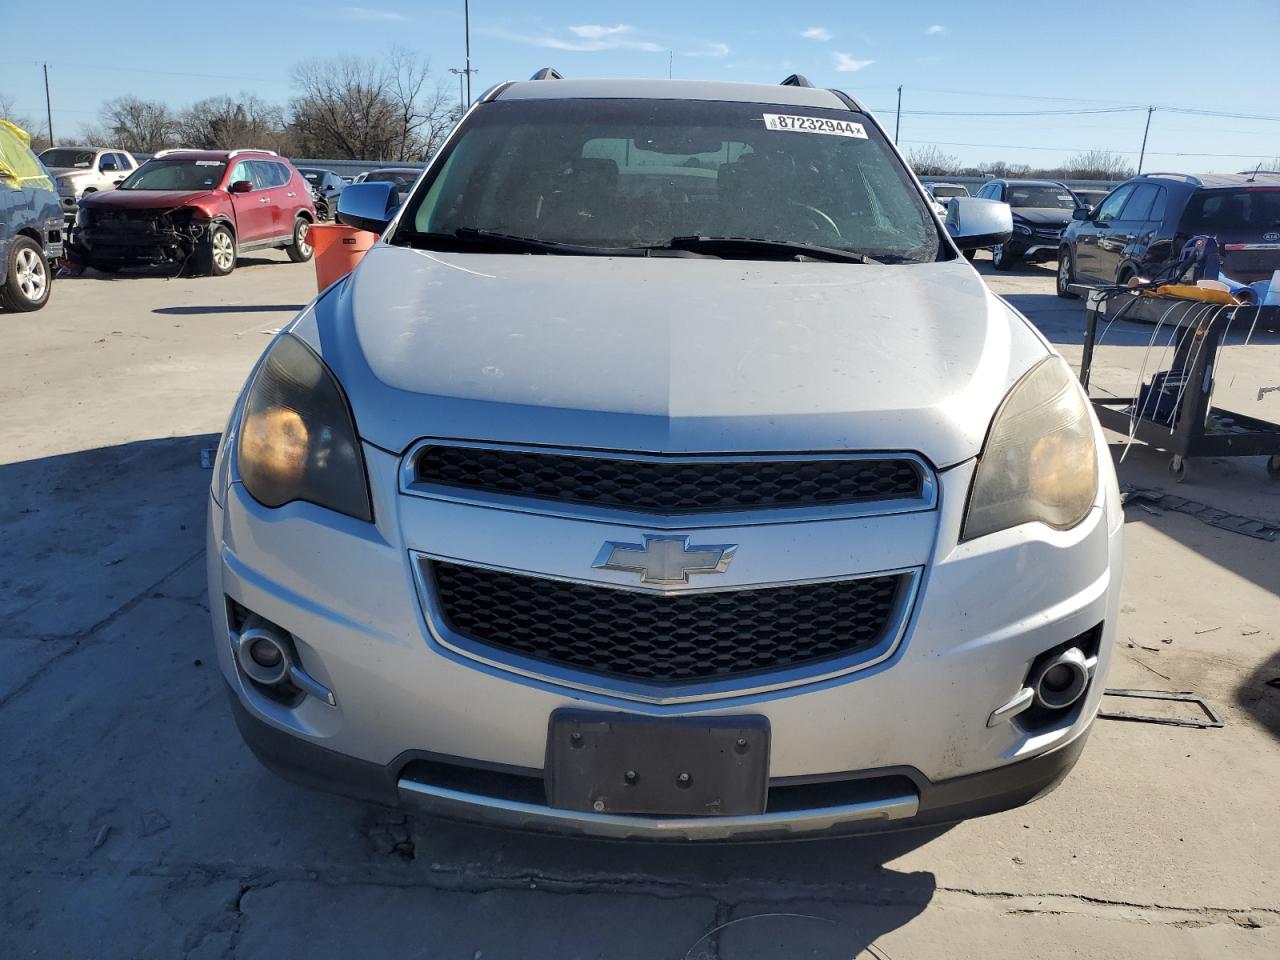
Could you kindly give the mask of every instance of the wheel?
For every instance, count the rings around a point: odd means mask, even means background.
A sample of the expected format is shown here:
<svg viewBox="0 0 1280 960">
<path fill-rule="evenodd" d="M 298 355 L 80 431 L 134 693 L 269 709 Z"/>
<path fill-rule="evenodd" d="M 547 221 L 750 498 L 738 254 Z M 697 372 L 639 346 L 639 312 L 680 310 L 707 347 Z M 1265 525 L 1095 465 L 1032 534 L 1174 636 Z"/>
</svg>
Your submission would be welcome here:
<svg viewBox="0 0 1280 960">
<path fill-rule="evenodd" d="M 965 259 L 971 262 L 975 260 L 977 251 L 973 249 L 963 250 L 963 255 Z"/>
<path fill-rule="evenodd" d="M 49 299 L 51 276 L 47 260 L 39 244 L 27 236 L 18 235 L 10 245 L 5 283 L 0 288 L 0 306 L 15 312 L 27 312 L 41 309 Z"/>
<path fill-rule="evenodd" d="M 308 239 L 310 224 L 304 217 L 296 217 L 293 234 L 293 242 L 286 248 L 291 261 L 298 263 L 305 262 L 311 259 L 313 253 L 313 249 Z"/>
<path fill-rule="evenodd" d="M 327 202 L 323 200 L 317 200 L 314 205 L 318 222 L 327 222 L 330 218 L 330 212 Z"/>
<path fill-rule="evenodd" d="M 1273 455 L 1268 458 L 1266 465 L 1266 470 L 1271 479 L 1280 479 L 1280 455 Z"/>
<path fill-rule="evenodd" d="M 1056 283 L 1056 293 L 1059 298 L 1078 299 L 1078 294 L 1071 292 L 1068 286 L 1075 281 L 1072 252 L 1065 246 L 1059 253 Z"/>
<path fill-rule="evenodd" d="M 211 229 L 209 238 L 201 253 L 203 272 L 212 276 L 224 276 L 229 274 L 235 269 L 237 256 L 235 239 L 229 227 L 224 224 L 217 224 Z"/>
<path fill-rule="evenodd" d="M 1187 477 L 1188 469 L 1186 461 L 1183 456 L 1174 454 L 1169 463 L 1168 469 L 1175 482 L 1180 483 L 1184 482 Z"/>
<path fill-rule="evenodd" d="M 998 270 L 1005 271 L 1009 271 L 1013 269 L 1015 264 L 1015 258 L 1007 252 L 1006 245 L 1002 244 L 993 248 L 993 267 Z"/>
</svg>

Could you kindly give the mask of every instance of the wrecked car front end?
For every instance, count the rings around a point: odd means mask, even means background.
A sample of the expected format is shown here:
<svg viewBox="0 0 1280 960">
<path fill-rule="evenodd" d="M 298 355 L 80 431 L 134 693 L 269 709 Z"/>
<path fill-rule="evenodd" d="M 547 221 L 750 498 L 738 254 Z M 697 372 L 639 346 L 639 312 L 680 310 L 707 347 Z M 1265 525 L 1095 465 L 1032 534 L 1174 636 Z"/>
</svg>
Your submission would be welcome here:
<svg viewBox="0 0 1280 960">
<path fill-rule="evenodd" d="M 81 261 L 93 266 L 119 266 L 165 264 L 183 264 L 193 255 L 198 245 L 207 234 L 211 221 L 198 215 L 198 211 L 190 207 L 179 207 L 167 209 L 129 209 L 88 207 L 82 205 L 76 220 L 74 252 Z"/>
</svg>

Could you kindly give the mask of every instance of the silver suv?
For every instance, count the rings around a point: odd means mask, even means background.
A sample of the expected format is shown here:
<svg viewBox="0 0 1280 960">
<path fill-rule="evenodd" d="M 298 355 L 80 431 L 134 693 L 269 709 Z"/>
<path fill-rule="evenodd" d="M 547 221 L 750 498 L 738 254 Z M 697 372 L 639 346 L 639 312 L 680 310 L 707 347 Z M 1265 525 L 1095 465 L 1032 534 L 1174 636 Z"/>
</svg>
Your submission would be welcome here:
<svg viewBox="0 0 1280 960">
<path fill-rule="evenodd" d="M 40 160 L 54 175 L 61 205 L 65 215 L 74 216 L 77 211 L 77 201 L 85 195 L 100 191 L 113 189 L 136 168 L 137 164 L 130 152 L 113 148 L 77 147 L 62 147 L 48 148 L 40 154 Z"/>
<path fill-rule="evenodd" d="M 797 80 L 778 86 L 670 81 L 539 80 L 495 86 L 464 118 L 399 207 L 392 183 L 353 184 L 341 194 L 339 219 L 383 234 L 353 273 L 321 293 L 271 343 L 235 404 L 214 465 L 207 570 L 216 650 L 240 731 L 263 762 L 308 784 L 433 814 L 607 837 L 714 839 L 783 837 L 953 821 L 1015 806 L 1048 791 L 1076 762 L 1098 707 L 1118 616 L 1122 518 L 1113 469 L 1097 422 L 1069 367 L 1019 313 L 991 293 L 957 248 L 1004 242 L 1011 227 L 1007 206 L 970 198 L 951 202 L 946 230 L 880 125 L 854 98 Z"/>
</svg>

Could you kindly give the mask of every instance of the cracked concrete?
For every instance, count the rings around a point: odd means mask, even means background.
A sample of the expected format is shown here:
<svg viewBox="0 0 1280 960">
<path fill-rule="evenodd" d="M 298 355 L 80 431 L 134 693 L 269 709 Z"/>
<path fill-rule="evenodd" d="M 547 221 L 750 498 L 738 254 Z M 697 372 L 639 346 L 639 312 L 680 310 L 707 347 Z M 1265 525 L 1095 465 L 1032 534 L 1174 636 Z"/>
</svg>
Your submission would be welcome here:
<svg viewBox="0 0 1280 960">
<path fill-rule="evenodd" d="M 1212 700 L 1228 725 L 1209 731 L 1099 722 L 1079 767 L 1056 793 L 1026 808 L 948 829 L 867 839 L 740 847 L 636 846 L 529 836 L 435 821 L 304 790 L 261 770 L 237 738 L 212 657 L 201 563 L 206 481 L 197 457 L 221 428 L 234 391 L 273 329 L 308 295 L 311 268 L 262 259 L 223 279 L 60 281 L 45 312 L 5 318 L 8 342 L 22 359 L 0 387 L 7 422 L 0 444 L 0 526 L 8 549 L 0 559 L 0 750 L 0 957 L 214 958 L 398 956 L 500 958 L 984 957 L 1266 957 L 1280 956 L 1280 851 L 1273 786 L 1280 778 L 1280 692 L 1266 681 L 1280 675 L 1280 545 L 1243 538 L 1180 515 L 1131 512 L 1121 648 L 1111 685 L 1194 690 Z M 1280 517 L 1280 485 L 1265 483 L 1258 461 L 1199 462 L 1179 494 L 1243 514 Z M 1053 299 L 1048 269 L 990 279 L 1070 354 L 1078 349 L 1078 306 Z M 1134 447 L 1121 469 L 1138 486 L 1166 486 L 1161 455 Z M 281 304 L 250 329 L 238 305 Z M 1111 371 L 1140 357 L 1145 341 L 1124 346 Z M 176 305 L 209 312 L 176 315 L 151 312 Z M 1265 342 L 1256 362 L 1275 363 Z"/>
</svg>

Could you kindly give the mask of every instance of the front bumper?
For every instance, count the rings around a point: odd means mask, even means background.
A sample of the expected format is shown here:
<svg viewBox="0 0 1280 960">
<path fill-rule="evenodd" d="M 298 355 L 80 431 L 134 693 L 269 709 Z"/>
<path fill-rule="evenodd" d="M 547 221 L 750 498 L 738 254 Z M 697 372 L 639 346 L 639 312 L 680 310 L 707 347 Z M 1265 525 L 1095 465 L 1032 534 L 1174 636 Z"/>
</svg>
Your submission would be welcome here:
<svg viewBox="0 0 1280 960">
<path fill-rule="evenodd" d="M 285 778 L 310 787 L 443 818 L 525 830 L 610 839 L 680 840 L 762 840 L 874 832 L 931 826 L 992 814 L 1028 803 L 1053 790 L 1075 765 L 1087 739 L 1088 728 L 1061 748 L 989 771 L 933 782 L 918 771 L 902 767 L 856 772 L 811 784 L 771 783 L 769 810 L 760 816 L 665 818 L 582 813 L 550 807 L 538 797 L 542 782 L 536 771 L 486 771 L 459 760 L 409 751 L 384 766 L 339 754 L 286 733 L 254 715 L 228 687 L 232 711 L 243 739 L 262 764 Z M 790 795 L 798 788 L 806 793 L 808 804 L 800 805 Z"/>
<path fill-rule="evenodd" d="M 979 815 L 1032 799 L 1067 772 L 1098 708 L 1118 614 L 1122 519 L 1113 473 L 1107 468 L 1098 505 L 1084 523 L 1067 532 L 1029 524 L 962 544 L 956 542 L 974 466 L 967 461 L 940 474 L 937 508 L 912 514 L 693 530 L 700 542 L 742 544 L 724 581 L 767 583 L 918 567 L 921 589 L 899 644 L 885 658 L 834 676 L 818 676 L 792 685 L 737 689 L 717 698 L 639 699 L 625 691 L 582 685 L 471 657 L 438 634 L 414 573 L 422 553 L 479 563 L 500 561 L 514 569 L 583 573 L 602 541 L 636 539 L 638 527 L 597 519 L 571 519 L 405 495 L 399 485 L 400 458 L 366 445 L 376 525 L 365 524 L 304 503 L 263 509 L 234 481 L 210 505 L 208 573 L 216 650 L 247 739 L 263 760 L 319 786 L 448 815 L 523 826 L 623 836 L 737 837 L 900 826 Z M 547 808 L 540 792 L 550 714 L 564 708 L 624 711 L 655 717 L 765 716 L 771 731 L 770 797 L 808 783 L 806 799 L 744 822 L 601 817 Z M 988 719 L 1019 690 L 1036 656 L 1101 624 L 1097 676 L 1077 710 L 1038 730 Z M 309 695 L 294 705 L 269 700 L 242 675 L 234 653 L 225 597 L 288 630 L 307 673 L 336 696 L 332 705 Z M 450 771 L 458 767 L 511 776 L 497 793 L 479 791 Z M 418 775 L 422 762 L 447 766 L 443 779 Z M 971 784 L 973 794 L 948 793 L 958 784 Z"/>
<path fill-rule="evenodd" d="M 1060 236 L 1055 237 L 1035 235 L 1029 236 L 1015 234 L 1006 244 L 1008 252 L 1017 257 L 1029 262 L 1041 262 L 1057 259 L 1060 247 Z"/>
</svg>

